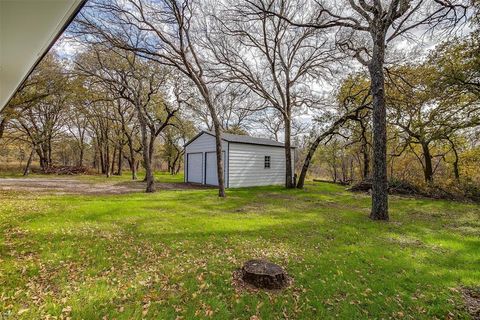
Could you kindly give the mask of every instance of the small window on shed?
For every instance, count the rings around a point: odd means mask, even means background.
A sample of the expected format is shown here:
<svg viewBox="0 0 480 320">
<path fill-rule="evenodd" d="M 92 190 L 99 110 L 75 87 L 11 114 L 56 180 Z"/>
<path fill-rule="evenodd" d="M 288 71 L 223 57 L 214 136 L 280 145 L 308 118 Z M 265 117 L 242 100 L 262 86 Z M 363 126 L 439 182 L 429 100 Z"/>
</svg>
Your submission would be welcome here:
<svg viewBox="0 0 480 320">
<path fill-rule="evenodd" d="M 270 156 L 265 156 L 264 161 L 264 168 L 270 168 L 271 162 Z"/>
</svg>

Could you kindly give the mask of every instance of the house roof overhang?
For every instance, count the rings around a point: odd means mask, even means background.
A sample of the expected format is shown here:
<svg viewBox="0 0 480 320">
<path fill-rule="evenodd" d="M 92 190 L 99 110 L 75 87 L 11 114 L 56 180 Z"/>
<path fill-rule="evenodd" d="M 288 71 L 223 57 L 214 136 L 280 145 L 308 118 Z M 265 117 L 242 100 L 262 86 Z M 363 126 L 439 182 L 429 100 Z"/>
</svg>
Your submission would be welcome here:
<svg viewBox="0 0 480 320">
<path fill-rule="evenodd" d="M 77 14 L 87 0 L 5 0 L 0 2 L 0 111 L 4 108 L 25 80 Z"/>
</svg>

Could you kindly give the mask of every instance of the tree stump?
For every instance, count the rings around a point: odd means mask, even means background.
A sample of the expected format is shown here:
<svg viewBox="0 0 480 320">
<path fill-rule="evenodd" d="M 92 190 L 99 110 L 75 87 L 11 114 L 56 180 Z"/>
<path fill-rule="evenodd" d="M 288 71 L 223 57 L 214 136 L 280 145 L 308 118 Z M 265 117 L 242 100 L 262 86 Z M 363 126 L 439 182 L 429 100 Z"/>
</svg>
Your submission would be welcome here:
<svg viewBox="0 0 480 320">
<path fill-rule="evenodd" d="M 273 263 L 263 260 L 250 260 L 246 262 L 242 268 L 242 280 L 258 288 L 267 289 L 281 289 L 287 286 L 288 282 L 288 278 L 286 273 L 282 267 Z"/>
</svg>

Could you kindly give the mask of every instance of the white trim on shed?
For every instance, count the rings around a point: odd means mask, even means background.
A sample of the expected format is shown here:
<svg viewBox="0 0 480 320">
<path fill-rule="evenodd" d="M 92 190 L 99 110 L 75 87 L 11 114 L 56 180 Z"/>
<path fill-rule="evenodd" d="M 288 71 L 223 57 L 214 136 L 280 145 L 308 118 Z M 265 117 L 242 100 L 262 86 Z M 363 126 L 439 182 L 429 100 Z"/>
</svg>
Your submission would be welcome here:
<svg viewBox="0 0 480 320">
<path fill-rule="evenodd" d="M 222 134 L 222 145 L 225 174 L 225 183 L 226 187 L 242 187 L 272 185 L 283 185 L 285 182 L 285 155 L 284 144 L 273 140 L 228 134 Z M 213 133 L 206 131 L 202 131 L 185 145 L 185 163 L 184 167 L 185 175 L 185 182 L 197 183 L 200 179 L 202 184 L 211 185 L 219 185 L 216 181 L 216 158 L 215 137 Z M 292 148 L 294 158 L 295 156 L 295 148 Z M 294 161 L 292 161 L 292 169 L 294 172 Z M 202 178 L 198 179 L 201 171 Z M 209 162 L 215 160 L 215 163 Z"/>
</svg>

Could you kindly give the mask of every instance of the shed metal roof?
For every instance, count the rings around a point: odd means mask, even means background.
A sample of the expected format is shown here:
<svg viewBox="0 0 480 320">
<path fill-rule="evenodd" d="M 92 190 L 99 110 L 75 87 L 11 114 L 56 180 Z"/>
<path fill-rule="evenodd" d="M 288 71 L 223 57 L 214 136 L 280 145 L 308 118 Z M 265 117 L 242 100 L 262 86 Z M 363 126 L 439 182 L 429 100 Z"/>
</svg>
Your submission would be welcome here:
<svg viewBox="0 0 480 320">
<path fill-rule="evenodd" d="M 222 133 L 222 140 L 233 143 L 238 143 L 249 144 L 260 145 L 280 147 L 285 147 L 284 143 L 273 140 L 262 138 L 253 137 L 244 135 L 238 135 L 226 133 Z M 210 135 L 215 136 L 214 132 L 203 130 L 183 146 L 185 147 L 195 140 L 201 135 L 205 133 Z"/>
</svg>

